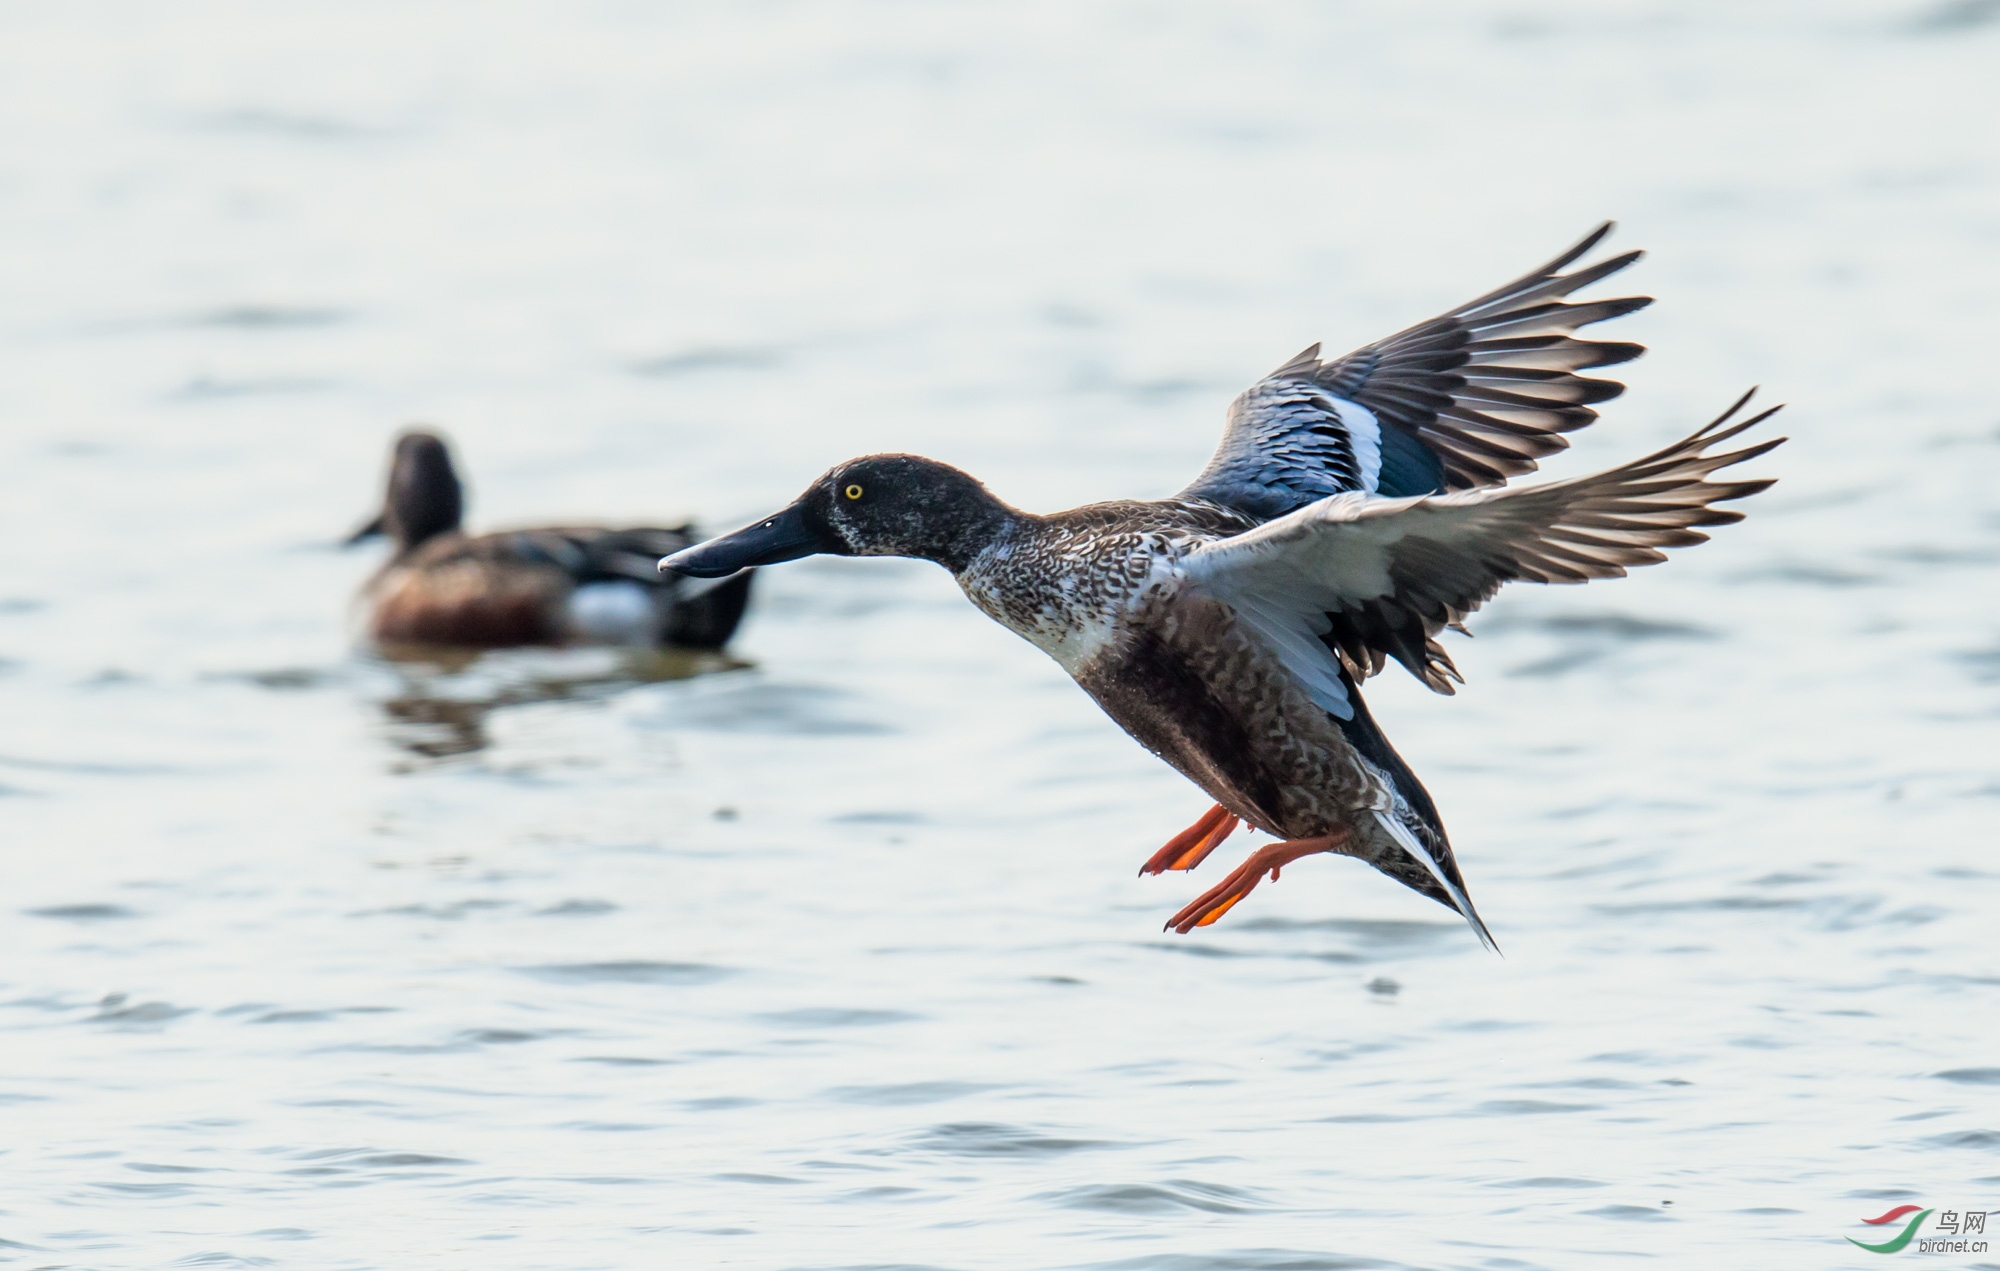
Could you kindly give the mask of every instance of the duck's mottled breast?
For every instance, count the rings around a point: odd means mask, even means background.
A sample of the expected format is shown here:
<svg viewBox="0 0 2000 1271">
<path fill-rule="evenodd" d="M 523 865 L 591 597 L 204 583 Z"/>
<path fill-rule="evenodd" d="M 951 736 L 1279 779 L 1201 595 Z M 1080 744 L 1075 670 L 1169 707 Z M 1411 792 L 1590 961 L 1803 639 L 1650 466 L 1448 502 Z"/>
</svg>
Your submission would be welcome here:
<svg viewBox="0 0 2000 1271">
<path fill-rule="evenodd" d="M 1072 674 L 1116 639 L 1129 615 L 1178 586 L 1180 557 L 1200 542 L 1249 529 L 1254 521 L 1210 504 L 1169 501 L 1095 504 L 1046 517 L 1029 517 L 979 552 L 957 578 L 968 598 L 986 614 L 1044 650 Z"/>
<path fill-rule="evenodd" d="M 1271 651 L 1250 634 L 1226 604 L 1189 587 L 1180 563 L 1192 548 L 1251 527 L 1248 518 L 1203 504 L 1109 504 L 1029 521 L 1014 535 L 989 545 L 958 578 L 974 604 L 1054 657 L 1123 729 L 1253 826 L 1291 838 L 1306 837 L 1349 823 L 1378 796 L 1379 782 L 1363 769 L 1336 722 Z"/>
</svg>

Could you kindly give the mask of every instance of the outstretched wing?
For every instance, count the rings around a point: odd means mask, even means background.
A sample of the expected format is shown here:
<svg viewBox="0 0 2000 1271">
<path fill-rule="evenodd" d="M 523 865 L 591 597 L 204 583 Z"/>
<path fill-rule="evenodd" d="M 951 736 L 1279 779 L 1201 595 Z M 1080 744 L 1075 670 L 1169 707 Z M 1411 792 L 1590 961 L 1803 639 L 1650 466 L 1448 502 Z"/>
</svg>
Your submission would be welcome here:
<svg viewBox="0 0 2000 1271">
<path fill-rule="evenodd" d="M 1289 662 L 1299 659 L 1303 634 L 1354 670 L 1379 669 L 1386 652 L 1437 691 L 1449 694 L 1457 671 L 1432 637 L 1478 608 L 1509 580 L 1569 583 L 1624 575 L 1629 567 L 1662 561 L 1664 548 L 1698 544 L 1708 537 L 1695 527 L 1734 523 L 1743 513 L 1713 506 L 1767 489 L 1772 480 L 1708 481 L 1709 474 L 1768 452 L 1784 437 L 1718 455 L 1709 451 L 1775 413 L 1774 409 L 1729 426 L 1728 421 L 1750 400 L 1748 393 L 1724 414 L 1689 437 L 1642 458 L 1596 475 L 1526 487 L 1494 487 L 1416 498 L 1382 499 L 1355 492 L 1333 496 L 1241 534 L 1205 545 L 1186 556 L 1182 565 L 1193 584 L 1232 605 Z M 1298 668 L 1307 683 L 1327 673 L 1325 664 Z"/>
<path fill-rule="evenodd" d="M 1608 221 L 1560 256 L 1491 293 L 1335 361 L 1320 361 L 1317 343 L 1236 398 L 1222 440 L 1208 466 L 1180 497 L 1206 499 L 1261 517 L 1276 517 L 1331 494 L 1356 491 L 1399 497 L 1498 484 L 1536 467 L 1536 460 L 1568 445 L 1562 435 L 1596 418 L 1592 405 L 1623 393 L 1622 383 L 1577 375 L 1578 370 L 1627 362 L 1643 353 L 1643 345 L 1575 339 L 1577 329 L 1642 308 L 1652 299 L 1638 296 L 1566 305 L 1561 298 L 1626 267 L 1643 254 L 1632 251 L 1567 274 L 1561 272 L 1600 242 L 1613 226 Z"/>
</svg>

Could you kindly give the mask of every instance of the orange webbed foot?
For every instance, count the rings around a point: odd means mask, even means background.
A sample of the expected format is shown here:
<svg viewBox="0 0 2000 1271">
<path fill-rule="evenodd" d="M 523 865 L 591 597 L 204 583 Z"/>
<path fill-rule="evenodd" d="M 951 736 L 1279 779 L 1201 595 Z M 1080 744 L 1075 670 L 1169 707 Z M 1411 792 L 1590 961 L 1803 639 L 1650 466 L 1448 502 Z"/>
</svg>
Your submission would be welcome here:
<svg viewBox="0 0 2000 1271">
<path fill-rule="evenodd" d="M 1218 803 L 1192 825 L 1169 841 L 1142 865 L 1140 873 L 1157 875 L 1167 870 L 1192 870 L 1239 826 L 1241 820 Z"/>
<path fill-rule="evenodd" d="M 1169 919 L 1163 928 L 1186 934 L 1197 927 L 1211 925 L 1259 884 L 1267 871 L 1275 882 L 1282 867 L 1304 856 L 1335 850 L 1347 836 L 1343 833 L 1273 843 L 1257 850 L 1226 878 Z"/>
</svg>

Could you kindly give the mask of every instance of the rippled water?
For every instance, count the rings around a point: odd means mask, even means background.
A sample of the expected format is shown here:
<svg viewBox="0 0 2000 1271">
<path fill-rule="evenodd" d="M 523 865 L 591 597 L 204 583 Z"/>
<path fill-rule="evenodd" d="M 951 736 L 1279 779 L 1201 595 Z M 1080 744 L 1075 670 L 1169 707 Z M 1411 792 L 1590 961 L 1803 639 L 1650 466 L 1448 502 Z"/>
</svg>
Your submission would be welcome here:
<svg viewBox="0 0 2000 1271">
<path fill-rule="evenodd" d="M 0 889 L 0 1261 L 24 1266 L 1250 1268 L 1852 1265 L 1891 1205 L 2000 1211 L 2000 771 L 2000 413 L 1989 386 L 2000 284 L 2000 11 L 1988 4 L 643 5 L 17 5 L 0 12 L 0 342 L 0 519 Z M 1628 582 L 1507 592 L 1453 649 L 1471 684 L 1449 701 L 1391 674 L 1370 701 L 1440 802 L 1503 960 L 1442 910 L 1349 861 L 1311 860 L 1192 938 L 1158 927 L 1243 848 L 1188 879 L 1132 876 L 1207 800 L 1116 732 L 1050 662 L 973 611 L 929 565 L 819 560 L 767 571 L 732 662 L 527 653 L 431 668 L 352 653 L 345 600 L 374 561 L 329 546 L 368 509 L 393 427 L 434 421 L 460 443 L 480 525 L 549 517 L 747 519 L 849 453 L 910 448 L 965 465 L 1028 508 L 1174 490 L 1206 457 L 1228 396 L 1314 338 L 1346 348 L 1456 302 L 1550 254 L 1607 213 L 1656 254 L 1629 277 L 1663 302 L 1618 329 L 1653 346 L 1626 399 L 1549 470 L 1570 475 L 1675 436 L 1756 380 L 1793 405 L 1749 522 Z"/>
</svg>

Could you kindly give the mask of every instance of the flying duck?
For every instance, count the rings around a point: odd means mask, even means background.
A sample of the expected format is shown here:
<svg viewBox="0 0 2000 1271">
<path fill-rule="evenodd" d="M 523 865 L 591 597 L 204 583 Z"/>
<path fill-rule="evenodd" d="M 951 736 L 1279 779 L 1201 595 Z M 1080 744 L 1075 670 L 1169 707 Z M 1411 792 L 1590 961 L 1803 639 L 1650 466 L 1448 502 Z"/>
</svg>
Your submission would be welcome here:
<svg viewBox="0 0 2000 1271">
<path fill-rule="evenodd" d="M 1141 873 L 1193 869 L 1242 822 L 1277 838 L 1166 922 L 1181 934 L 1213 922 L 1282 866 L 1316 852 L 1352 856 L 1462 915 L 1487 946 L 1498 947 L 1474 908 L 1435 804 L 1367 709 L 1359 685 L 1394 659 L 1437 692 L 1450 693 L 1458 672 L 1438 640 L 1509 582 L 1578 583 L 1665 559 L 1661 549 L 1706 541 L 1699 528 L 1742 519 L 1717 505 L 1768 488 L 1770 480 L 1709 481 L 1711 474 L 1769 451 L 1784 439 L 1717 451 L 1773 412 L 1731 423 L 1750 396 L 1679 442 L 1599 474 L 1526 486 L 1504 484 L 1556 450 L 1623 386 L 1576 373 L 1638 357 L 1641 345 L 1576 339 L 1577 329 L 1644 307 L 1644 296 L 1564 304 L 1569 294 L 1632 263 L 1637 251 L 1564 273 L 1610 230 L 1608 223 L 1548 264 L 1442 315 L 1332 361 L 1311 347 L 1238 396 L 1213 459 L 1191 485 L 1167 500 L 1104 502 L 1044 516 L 1009 507 L 969 474 L 919 455 L 874 454 L 834 466 L 790 506 L 740 531 L 666 557 L 661 569 L 704 579 L 814 554 L 909 556 L 943 564 L 976 606 L 1053 657 L 1123 730 L 1206 792 L 1215 806 L 1151 857 Z"/>
<path fill-rule="evenodd" d="M 696 541 L 691 527 L 651 528 L 544 527 L 469 536 L 461 528 L 465 497 L 447 445 L 433 432 L 407 431 L 394 442 L 383 510 L 346 540 L 351 545 L 381 534 L 393 540 L 394 552 L 362 589 L 366 635 L 377 644 L 486 647 L 585 643 L 718 649 L 729 639 L 744 612 L 752 579 L 747 572 L 712 586 L 662 574 L 654 567 L 658 557 Z"/>
</svg>

